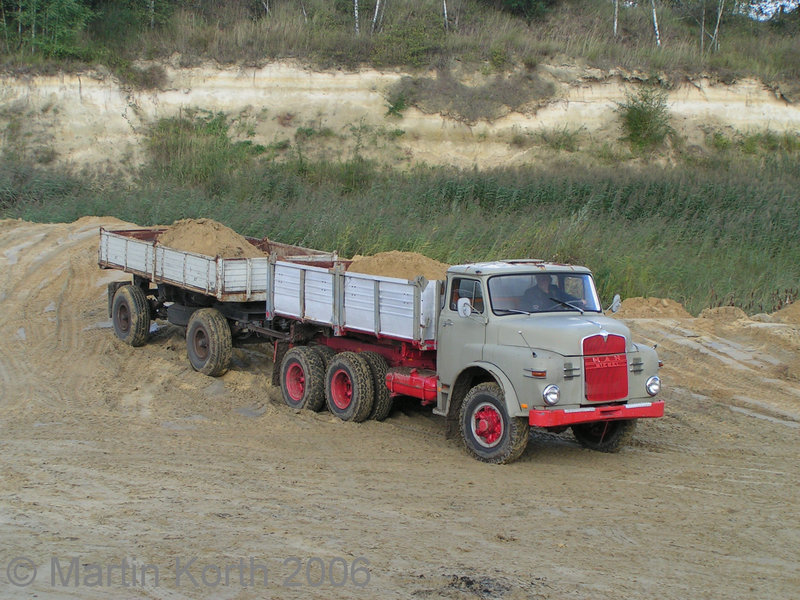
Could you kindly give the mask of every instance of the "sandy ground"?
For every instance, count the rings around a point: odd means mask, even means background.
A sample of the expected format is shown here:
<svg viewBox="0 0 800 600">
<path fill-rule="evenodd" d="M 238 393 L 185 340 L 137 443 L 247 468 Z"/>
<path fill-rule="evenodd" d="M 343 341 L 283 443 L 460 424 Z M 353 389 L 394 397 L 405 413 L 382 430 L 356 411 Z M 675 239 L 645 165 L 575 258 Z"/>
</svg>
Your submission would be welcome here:
<svg viewBox="0 0 800 600">
<path fill-rule="evenodd" d="M 269 347 L 235 350 L 233 370 L 216 380 L 190 370 L 180 329 L 163 326 L 143 348 L 129 348 L 114 337 L 108 317 L 105 284 L 123 276 L 96 268 L 97 226 L 116 224 L 112 218 L 85 218 L 75 223 L 48 225 L 0 220 L 0 598 L 459 598 L 794 599 L 800 589 L 800 462 L 800 373 L 797 368 L 800 326 L 791 313 L 750 319 L 732 310 L 717 310 L 695 319 L 675 311 L 650 318 L 626 318 L 638 340 L 658 345 L 664 365 L 666 417 L 641 423 L 633 445 L 614 456 L 583 450 L 570 435 L 535 434 L 521 461 L 499 468 L 474 461 L 454 442 L 444 440 L 441 420 L 409 403 L 401 404 L 385 423 L 343 424 L 327 414 L 294 413 L 271 395 Z M 634 314 L 637 302 L 629 300 L 622 313 Z"/>
</svg>

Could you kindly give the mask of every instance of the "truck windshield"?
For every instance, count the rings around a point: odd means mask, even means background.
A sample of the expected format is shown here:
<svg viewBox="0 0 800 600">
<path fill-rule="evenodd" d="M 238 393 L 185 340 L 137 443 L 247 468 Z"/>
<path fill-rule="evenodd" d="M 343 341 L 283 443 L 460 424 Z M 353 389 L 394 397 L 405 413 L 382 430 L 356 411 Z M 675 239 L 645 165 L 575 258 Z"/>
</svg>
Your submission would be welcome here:
<svg viewBox="0 0 800 600">
<path fill-rule="evenodd" d="M 488 288 L 492 310 L 495 315 L 538 313 L 543 312 L 600 312 L 601 308 L 592 277 L 584 273 L 540 273 L 504 275 L 494 276 L 489 279 Z"/>
</svg>

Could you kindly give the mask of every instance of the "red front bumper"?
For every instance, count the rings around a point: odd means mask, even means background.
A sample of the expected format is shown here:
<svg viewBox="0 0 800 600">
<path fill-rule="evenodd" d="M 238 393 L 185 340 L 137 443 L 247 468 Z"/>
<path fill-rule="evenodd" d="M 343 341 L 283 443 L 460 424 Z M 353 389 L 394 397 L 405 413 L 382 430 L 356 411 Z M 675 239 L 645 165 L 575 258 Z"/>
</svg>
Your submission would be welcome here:
<svg viewBox="0 0 800 600">
<path fill-rule="evenodd" d="M 662 417 L 664 413 L 664 401 L 652 401 L 610 406 L 588 407 L 570 409 L 538 410 L 533 409 L 529 411 L 529 425 L 546 428 L 564 426 L 583 423 L 612 420 L 621 420 Z"/>
</svg>

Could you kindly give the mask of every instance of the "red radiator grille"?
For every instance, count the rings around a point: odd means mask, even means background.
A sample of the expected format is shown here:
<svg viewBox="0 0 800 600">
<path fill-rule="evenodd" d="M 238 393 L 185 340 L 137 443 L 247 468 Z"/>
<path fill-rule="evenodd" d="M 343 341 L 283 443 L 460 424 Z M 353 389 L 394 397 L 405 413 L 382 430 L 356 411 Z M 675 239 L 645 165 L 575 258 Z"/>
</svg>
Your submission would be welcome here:
<svg viewBox="0 0 800 600">
<path fill-rule="evenodd" d="M 625 337 L 617 335 L 596 335 L 584 339 L 583 344 L 585 383 L 585 393 L 587 401 L 594 402 L 607 402 L 625 398 L 628 394 L 627 357 L 625 353 Z"/>
</svg>

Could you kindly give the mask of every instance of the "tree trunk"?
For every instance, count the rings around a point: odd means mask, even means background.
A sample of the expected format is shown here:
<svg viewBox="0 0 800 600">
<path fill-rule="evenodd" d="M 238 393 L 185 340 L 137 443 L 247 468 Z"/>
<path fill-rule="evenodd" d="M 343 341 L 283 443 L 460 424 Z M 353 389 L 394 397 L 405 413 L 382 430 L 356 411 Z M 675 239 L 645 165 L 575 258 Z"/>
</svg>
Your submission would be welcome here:
<svg viewBox="0 0 800 600">
<path fill-rule="evenodd" d="M 304 18 L 304 22 L 307 23 L 308 21 L 307 11 L 306 11 L 303 0 L 300 0 L 301 7 Z"/>
<path fill-rule="evenodd" d="M 660 33 L 658 26 L 656 8 L 655 4 L 655 0 L 651 0 L 653 20 L 654 31 L 655 33 L 657 46 L 660 48 L 662 44 L 661 43 Z"/>
<path fill-rule="evenodd" d="M 355 28 L 355 32 L 357 36 L 360 35 L 359 21 L 359 17 L 358 0 L 354 0 L 354 10 Z"/>
<path fill-rule="evenodd" d="M 618 36 L 618 26 L 619 4 L 619 0 L 614 0 L 614 13 L 613 30 L 613 34 L 616 39 Z"/>
<path fill-rule="evenodd" d="M 375 33 L 378 17 L 381 5 L 381 0 L 376 0 L 376 3 L 373 17 L 371 27 L 371 34 Z"/>
<path fill-rule="evenodd" d="M 714 51 L 719 51 L 719 41 L 718 36 L 721 17 L 724 10 L 724 6 L 725 0 L 719 0 L 718 5 L 717 18 L 714 33 L 712 39 L 712 47 Z"/>
<path fill-rule="evenodd" d="M 705 0 L 702 4 L 702 10 L 701 35 L 701 42 L 700 46 L 701 52 L 701 56 L 704 52 L 705 32 Z"/>
<path fill-rule="evenodd" d="M 446 0 L 443 0 L 443 9 L 444 27 L 446 32 L 449 28 L 448 21 L 447 4 Z"/>
</svg>

